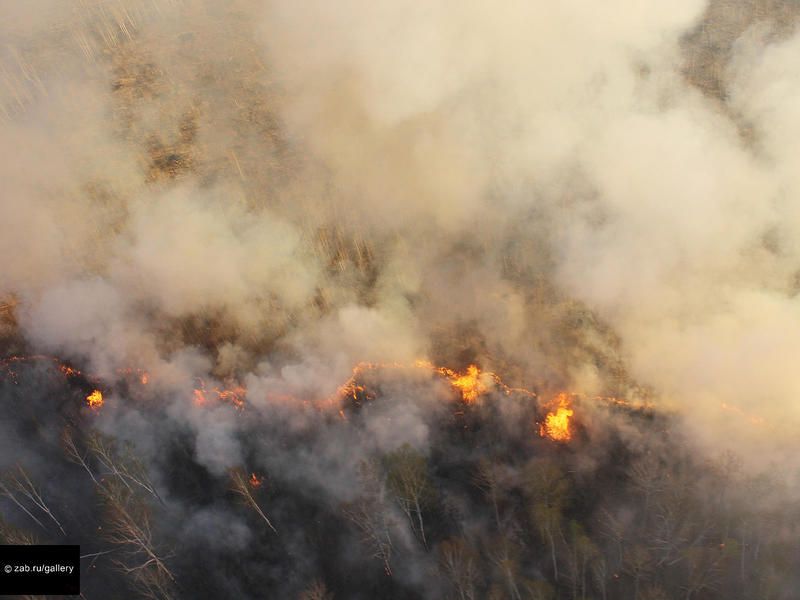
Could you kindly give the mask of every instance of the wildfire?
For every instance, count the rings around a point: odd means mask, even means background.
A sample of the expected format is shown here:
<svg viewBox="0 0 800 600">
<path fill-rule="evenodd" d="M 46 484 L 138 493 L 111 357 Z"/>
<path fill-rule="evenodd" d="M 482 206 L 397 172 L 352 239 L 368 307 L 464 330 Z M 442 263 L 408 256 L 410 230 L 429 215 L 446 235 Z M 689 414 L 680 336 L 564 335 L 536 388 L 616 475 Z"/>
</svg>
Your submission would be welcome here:
<svg viewBox="0 0 800 600">
<path fill-rule="evenodd" d="M 202 406 L 214 398 L 232 405 L 238 410 L 244 410 L 244 397 L 246 393 L 246 389 L 242 387 L 237 387 L 230 389 L 225 389 L 221 390 L 216 387 L 210 390 L 206 390 L 205 383 L 201 378 L 197 378 L 200 386 L 193 390 L 194 403 L 198 406 Z"/>
<path fill-rule="evenodd" d="M 351 377 L 348 380 L 338 387 L 336 393 L 325 401 L 332 404 L 337 398 L 351 398 L 357 402 L 360 395 L 367 399 L 371 399 L 370 394 L 366 387 L 357 383 L 357 381 L 364 372 L 372 370 L 388 368 L 403 368 L 403 365 L 396 363 L 383 363 L 359 362 L 353 369 Z"/>
<path fill-rule="evenodd" d="M 361 362 L 354 367 L 352 375 L 345 383 L 338 387 L 336 394 L 327 400 L 331 402 L 337 398 L 351 398 L 357 401 L 360 396 L 368 400 L 372 399 L 370 392 L 366 387 L 358 383 L 359 378 L 364 372 L 380 369 L 423 369 L 444 376 L 453 388 L 457 390 L 465 403 L 469 404 L 473 402 L 479 397 L 488 393 L 491 385 L 496 389 L 508 395 L 515 393 L 520 393 L 533 398 L 536 394 L 523 388 L 515 388 L 505 385 L 497 374 L 489 372 L 483 372 L 475 365 L 470 365 L 465 373 L 459 373 L 446 367 L 437 366 L 427 360 L 417 360 L 413 364 Z"/>
<path fill-rule="evenodd" d="M 95 390 L 86 397 L 87 402 L 90 408 L 94 410 L 98 409 L 104 404 L 104 400 L 102 394 L 99 390 Z"/>
<path fill-rule="evenodd" d="M 451 384 L 455 387 L 460 390 L 463 398 L 466 403 L 470 403 L 477 399 L 479 395 L 486 393 L 487 389 L 485 384 L 480 379 L 480 372 L 476 365 L 470 365 L 467 370 L 466 374 L 451 380 Z"/>
<path fill-rule="evenodd" d="M 572 438 L 572 433 L 570 430 L 570 418 L 573 416 L 574 412 L 570 407 L 571 402 L 569 396 L 565 393 L 560 393 L 556 398 L 552 404 L 553 408 L 547 415 L 544 422 L 540 424 L 540 435 L 548 437 L 552 440 L 567 442 Z"/>
<path fill-rule="evenodd" d="M 233 405 L 238 410 L 243 410 L 244 406 L 244 402 L 243 398 L 246 393 L 245 387 L 237 387 L 233 389 L 219 391 L 215 390 L 221 400 Z"/>
<path fill-rule="evenodd" d="M 65 365 L 61 365 L 60 369 L 64 374 L 65 375 L 69 377 L 74 377 L 82 374 L 77 370 Z"/>
<path fill-rule="evenodd" d="M 257 487 L 261 485 L 263 481 L 259 479 L 255 474 L 256 473 L 251 473 L 251 475 L 248 481 L 249 484 L 253 487 Z"/>
<path fill-rule="evenodd" d="M 194 401 L 195 405 L 200 406 L 204 404 L 208 401 L 205 390 L 196 388 L 193 391 Z"/>
<path fill-rule="evenodd" d="M 429 372 L 443 377 L 466 405 L 472 404 L 481 397 L 490 393 L 519 394 L 535 400 L 538 394 L 523 388 L 508 387 L 495 372 L 481 371 L 477 365 L 469 365 L 464 373 L 423 360 L 418 360 L 412 363 L 381 363 L 361 362 L 354 366 L 351 377 L 338 388 L 336 393 L 324 400 L 300 400 L 291 396 L 279 397 L 289 402 L 299 402 L 319 408 L 334 407 L 345 422 L 347 417 L 339 402 L 343 399 L 350 398 L 357 404 L 361 401 L 375 399 L 375 393 L 362 378 L 368 371 L 387 369 L 392 370 L 420 370 Z M 571 405 L 574 394 L 560 393 L 547 407 L 550 411 L 539 425 L 540 435 L 555 441 L 566 442 L 572 439 L 570 420 L 574 413 Z M 194 402 L 197 406 L 220 403 L 225 403 L 240 411 L 244 410 L 247 389 L 237 385 L 229 385 L 224 388 L 208 387 L 203 379 L 198 377 L 192 393 Z M 0 360 L 0 365 L 5 366 L 5 374 L 16 384 L 16 374 L 9 368 L 14 362 L 40 358 L 57 361 L 51 357 L 32 356 L 23 358 L 17 357 Z M 123 369 L 118 373 L 133 377 L 144 385 L 150 383 L 150 374 L 140 369 Z M 88 379 L 99 387 L 100 382 L 90 375 L 85 375 L 76 369 L 57 362 L 61 371 L 69 378 L 79 375 Z M 97 389 L 86 397 L 87 404 L 94 410 L 99 409 L 104 403 L 102 393 Z M 617 404 L 628 405 L 628 403 L 614 398 L 594 398 L 594 400 Z M 249 483 L 255 487 L 261 481 L 252 473 Z M 460 410 L 456 415 L 463 415 L 465 410 Z"/>
<path fill-rule="evenodd" d="M 419 360 L 415 362 L 415 367 L 429 369 L 444 376 L 449 380 L 450 384 L 460 392 L 463 400 L 468 404 L 473 402 L 480 396 L 487 393 L 489 390 L 485 382 L 486 379 L 491 379 L 508 393 L 510 389 L 503 385 L 498 376 L 493 373 L 482 373 L 476 365 L 470 365 L 465 374 L 459 374 L 452 370 L 445 367 L 438 367 L 429 362 Z"/>
<path fill-rule="evenodd" d="M 735 406 L 728 405 L 728 403 L 721 403 L 721 407 L 726 410 L 737 413 L 742 416 L 746 418 L 750 423 L 757 425 L 761 425 L 765 423 L 764 419 L 760 417 L 749 414 L 742 410 L 742 409 Z"/>
</svg>

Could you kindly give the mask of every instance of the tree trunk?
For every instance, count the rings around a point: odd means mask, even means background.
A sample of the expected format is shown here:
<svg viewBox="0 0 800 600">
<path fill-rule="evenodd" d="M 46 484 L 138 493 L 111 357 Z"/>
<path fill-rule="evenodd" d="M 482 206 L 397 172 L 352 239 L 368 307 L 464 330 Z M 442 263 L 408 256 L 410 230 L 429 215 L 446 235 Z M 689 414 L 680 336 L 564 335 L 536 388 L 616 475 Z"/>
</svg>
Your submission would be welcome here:
<svg viewBox="0 0 800 600">
<path fill-rule="evenodd" d="M 553 541 L 552 533 L 548 527 L 548 536 L 550 544 L 551 550 L 551 555 L 553 564 L 554 572 L 554 576 L 556 583 L 558 580 L 558 569 L 555 548 L 554 539 Z"/>
<path fill-rule="evenodd" d="M 426 551 L 428 550 L 428 547 L 425 534 L 422 516 L 422 512 L 417 497 L 414 500 L 417 513 L 420 530 L 421 540 Z"/>
</svg>

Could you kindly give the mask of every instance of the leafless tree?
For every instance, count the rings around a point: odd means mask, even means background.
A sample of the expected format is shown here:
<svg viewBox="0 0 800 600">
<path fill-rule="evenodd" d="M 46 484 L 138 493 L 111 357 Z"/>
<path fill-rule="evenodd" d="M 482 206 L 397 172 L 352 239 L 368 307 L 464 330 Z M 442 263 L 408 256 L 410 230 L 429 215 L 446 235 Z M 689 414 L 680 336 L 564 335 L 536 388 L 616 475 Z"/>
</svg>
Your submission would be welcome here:
<svg viewBox="0 0 800 600">
<path fill-rule="evenodd" d="M 522 598 L 519 581 L 520 575 L 520 569 L 518 556 L 519 550 L 515 543 L 506 535 L 500 535 L 494 542 L 489 551 L 489 555 L 490 559 L 497 569 L 507 589 L 508 593 L 513 600 L 522 600 Z"/>
<path fill-rule="evenodd" d="M 720 564 L 724 556 L 723 552 L 716 548 L 700 547 L 689 547 L 683 553 L 688 569 L 688 581 L 685 587 L 686 593 L 685 600 L 690 600 L 693 595 L 704 590 L 715 590 L 719 587 L 721 576 Z"/>
<path fill-rule="evenodd" d="M 16 463 L 15 468 L 7 471 L 0 482 L 0 492 L 24 512 L 41 527 L 46 530 L 45 526 L 26 507 L 24 503 L 29 503 L 46 515 L 56 525 L 63 535 L 67 535 L 58 520 L 45 502 L 40 492 L 31 481 L 30 477 L 20 464 Z"/>
<path fill-rule="evenodd" d="M 245 505 L 250 507 L 254 510 L 273 532 L 278 533 L 267 516 L 260 507 L 253 494 L 251 482 L 246 476 L 244 472 L 239 469 L 234 469 L 231 471 L 232 491 L 240 496 Z"/>
<path fill-rule="evenodd" d="M 666 480 L 664 469 L 659 458 L 652 453 L 647 453 L 632 465 L 628 470 L 632 487 L 642 495 L 643 499 L 643 506 L 642 515 L 648 515 L 652 498 L 662 492 Z"/>
<path fill-rule="evenodd" d="M 103 532 L 106 539 L 119 548 L 119 553 L 112 559 L 120 571 L 133 577 L 145 596 L 154 600 L 168 600 L 171 596 L 170 588 L 175 579 L 165 563 L 165 558 L 158 553 L 154 543 L 149 510 L 146 500 L 140 493 L 130 489 L 117 479 L 111 479 L 98 486 L 105 508 L 104 520 L 106 525 Z"/>
<path fill-rule="evenodd" d="M 556 590 L 547 581 L 540 579 L 526 581 L 524 584 L 525 596 L 526 600 L 554 600 L 556 596 Z"/>
<path fill-rule="evenodd" d="M 609 569 L 607 560 L 603 555 L 599 555 L 592 563 L 591 568 L 592 577 L 597 587 L 600 591 L 602 600 L 607 600 L 607 585 L 609 577 Z"/>
<path fill-rule="evenodd" d="M 531 500 L 529 511 L 532 522 L 541 536 L 549 545 L 555 580 L 558 581 L 559 573 L 557 555 L 557 546 L 563 539 L 562 523 L 563 519 L 562 510 L 566 502 L 569 491 L 569 482 L 558 465 L 551 460 L 543 459 L 536 459 L 525 469 L 524 478 L 524 485 L 526 493 Z"/>
<path fill-rule="evenodd" d="M 530 508 L 531 517 L 540 536 L 549 546 L 555 581 L 559 580 L 559 572 L 557 555 L 558 546 L 563 536 L 561 527 L 563 518 L 559 507 L 553 507 L 538 503 Z"/>
<path fill-rule="evenodd" d="M 505 480 L 501 465 L 483 458 L 478 461 L 477 470 L 472 480 L 475 486 L 482 492 L 484 496 L 491 504 L 493 508 L 495 520 L 498 531 L 502 530 L 499 511 L 499 502 L 503 489 Z"/>
<path fill-rule="evenodd" d="M 638 600 L 640 587 L 643 581 L 647 581 L 653 572 L 655 567 L 653 557 L 649 549 L 643 545 L 636 545 L 627 549 L 624 557 L 623 566 L 623 571 L 633 579 L 634 583 L 634 593 L 633 600 Z"/>
<path fill-rule="evenodd" d="M 88 454 L 88 450 L 80 450 L 75 440 L 74 433 L 70 427 L 67 427 L 62 431 L 61 440 L 64 453 L 68 460 L 82 467 L 88 473 L 95 485 L 98 485 L 98 481 L 88 464 L 87 460 Z"/>
<path fill-rule="evenodd" d="M 0 541 L 5 544 L 10 545 L 33 545 L 39 543 L 38 538 L 31 532 L 14 526 L 0 519 Z"/>
<path fill-rule="evenodd" d="M 438 561 L 439 569 L 452 584 L 461 600 L 474 600 L 476 596 L 475 586 L 479 575 L 479 558 L 477 553 L 464 538 L 452 538 L 441 543 L 438 548 Z"/>
<path fill-rule="evenodd" d="M 534 459 L 526 468 L 524 474 L 524 480 L 525 490 L 535 502 L 550 507 L 561 508 L 565 505 L 569 491 L 570 485 L 562 470 L 554 461 L 547 459 Z"/>
<path fill-rule="evenodd" d="M 428 548 L 423 519 L 423 507 L 433 495 L 433 487 L 428 476 L 426 459 L 409 445 L 405 444 L 396 451 L 385 455 L 383 461 L 387 473 L 386 484 L 391 497 L 406 515 L 413 531 L 427 551 Z"/>
<path fill-rule="evenodd" d="M 362 540 L 373 552 L 373 556 L 381 561 L 387 574 L 391 574 L 391 558 L 393 547 L 390 530 L 393 525 L 386 496 L 385 489 L 378 476 L 378 465 L 373 461 L 363 461 L 360 467 L 359 474 L 359 480 L 363 488 L 363 494 L 353 501 L 343 505 L 342 510 L 344 516 L 358 527 L 362 533 Z"/>
<path fill-rule="evenodd" d="M 657 568 L 675 564 L 683 559 L 682 552 L 684 548 L 700 545 L 708 535 L 712 525 L 708 514 L 704 514 L 703 507 L 693 496 L 694 480 L 685 474 L 672 474 L 666 481 L 661 492 L 652 499 L 653 524 L 648 534 L 650 548 L 655 554 Z"/>
<path fill-rule="evenodd" d="M 329 592 L 323 581 L 315 580 L 306 588 L 302 591 L 298 597 L 298 600 L 333 600 L 334 596 L 331 592 Z"/>
<path fill-rule="evenodd" d="M 165 557 L 157 551 L 152 532 L 150 508 L 147 498 L 152 497 L 163 503 L 148 475 L 146 466 L 133 452 L 133 446 L 125 443 L 120 451 L 115 439 L 97 432 L 88 433 L 85 448 L 79 444 L 73 431 L 68 427 L 61 435 L 62 447 L 67 458 L 80 466 L 89 474 L 104 504 L 104 536 L 115 548 L 90 555 L 113 554 L 112 561 L 120 571 L 131 577 L 144 597 L 154 600 L 167 600 L 172 597 L 171 589 L 175 579 L 165 563 Z"/>
<path fill-rule="evenodd" d="M 137 486 L 161 502 L 163 502 L 158 494 L 147 473 L 147 469 L 143 462 L 134 454 L 132 445 L 127 442 L 123 442 L 122 452 L 116 450 L 114 439 L 93 430 L 87 437 L 87 448 L 105 471 L 104 475 L 114 475 L 127 489 L 132 489 L 132 486 Z"/>
<path fill-rule="evenodd" d="M 599 522 L 599 534 L 610 542 L 616 549 L 615 563 L 617 567 L 622 564 L 624 545 L 628 537 L 631 525 L 629 521 L 632 518 L 632 511 L 629 512 L 631 517 L 625 519 L 626 513 L 622 511 L 612 512 L 605 508 L 600 511 Z"/>
<path fill-rule="evenodd" d="M 570 521 L 568 531 L 567 572 L 574 600 L 586 597 L 587 577 L 592 566 L 600 557 L 600 553 L 577 521 Z"/>
</svg>

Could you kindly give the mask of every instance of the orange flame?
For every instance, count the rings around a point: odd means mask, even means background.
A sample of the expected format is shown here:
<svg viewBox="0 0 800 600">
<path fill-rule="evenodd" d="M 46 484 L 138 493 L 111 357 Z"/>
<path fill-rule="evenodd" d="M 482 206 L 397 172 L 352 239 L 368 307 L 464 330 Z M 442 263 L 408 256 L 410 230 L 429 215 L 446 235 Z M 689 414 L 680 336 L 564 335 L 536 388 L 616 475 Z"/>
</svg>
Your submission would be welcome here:
<svg viewBox="0 0 800 600">
<path fill-rule="evenodd" d="M 206 403 L 207 399 L 206 394 L 204 389 L 194 389 L 193 391 L 194 401 L 195 405 L 200 406 Z"/>
<path fill-rule="evenodd" d="M 61 365 L 60 369 L 65 375 L 69 377 L 73 377 L 82 374 L 77 370 L 72 368 L 65 365 Z"/>
<path fill-rule="evenodd" d="M 512 388 L 506 388 L 495 374 L 491 373 L 482 373 L 476 365 L 470 365 L 467 369 L 466 374 L 460 375 L 454 371 L 445 367 L 438 367 L 427 361 L 418 360 L 414 364 L 416 367 L 429 369 L 446 377 L 454 388 L 458 389 L 465 403 L 469 404 L 476 400 L 481 395 L 485 394 L 489 391 L 484 381 L 484 378 L 490 378 L 496 383 L 505 389 L 507 393 Z"/>
<path fill-rule="evenodd" d="M 326 404 L 332 404 L 338 399 L 351 398 L 357 402 L 360 397 L 370 401 L 373 397 L 369 389 L 357 383 L 359 376 L 368 371 L 382 369 L 423 369 L 444 376 L 449 382 L 451 386 L 459 392 L 463 401 L 468 404 L 472 403 L 479 397 L 490 392 L 490 386 L 506 395 L 516 393 L 535 398 L 535 393 L 523 388 L 510 387 L 504 384 L 500 377 L 494 373 L 482 371 L 475 365 L 470 365 L 465 374 L 460 374 L 450 368 L 437 366 L 426 360 L 416 360 L 413 364 L 394 363 L 380 363 L 362 362 L 357 364 L 353 369 L 351 377 L 343 384 L 339 386 L 335 394 L 326 400 Z"/>
<path fill-rule="evenodd" d="M 193 390 L 194 403 L 199 407 L 209 402 L 211 398 L 216 397 L 217 400 L 225 402 L 232 405 L 238 410 L 244 410 L 244 401 L 243 399 L 246 394 L 246 389 L 242 387 L 236 387 L 232 389 L 225 389 L 221 390 L 216 387 L 210 390 L 206 390 L 204 381 L 198 376 L 199 386 Z"/>
<path fill-rule="evenodd" d="M 246 389 L 242 387 L 238 387 L 233 389 L 219 391 L 215 388 L 214 392 L 217 394 L 220 399 L 234 406 L 238 410 L 243 410 L 244 406 L 244 400 L 242 399 L 246 393 Z"/>
<path fill-rule="evenodd" d="M 735 406 L 728 405 L 726 402 L 721 403 L 721 407 L 729 411 L 735 412 L 744 417 L 752 424 L 760 425 L 764 424 L 764 419 L 760 417 L 753 415 L 747 413 L 740 408 Z"/>
<path fill-rule="evenodd" d="M 482 396 L 495 392 L 507 395 L 519 394 L 536 399 L 537 394 L 526 389 L 507 386 L 497 374 L 487 371 L 482 371 L 475 365 L 470 365 L 465 372 L 460 373 L 446 367 L 438 366 L 426 360 L 418 360 L 411 363 L 379 363 L 361 362 L 354 366 L 351 377 L 339 387 L 333 395 L 323 400 L 300 400 L 289 395 L 273 397 L 290 402 L 298 402 L 321 409 L 326 407 L 335 408 L 344 421 L 348 418 L 338 402 L 349 397 L 357 404 L 362 400 L 374 400 L 374 392 L 359 378 L 368 371 L 384 369 L 393 370 L 403 370 L 418 369 L 443 376 L 465 404 L 473 403 Z M 573 394 L 561 393 L 550 404 L 551 411 L 539 425 L 541 435 L 557 441 L 569 441 L 572 437 L 569 420 L 575 412 L 570 407 Z M 236 384 L 222 389 L 218 387 L 207 388 L 204 379 L 197 377 L 198 384 L 192 391 L 195 404 L 199 406 L 223 402 L 242 412 L 245 408 L 247 389 Z M 13 357 L 0 360 L 0 367 L 4 367 L 4 375 L 16 383 L 17 375 L 11 368 L 12 363 L 35 359 L 47 359 L 55 361 L 66 376 L 82 375 L 99 385 L 96 379 L 64 364 L 53 357 L 35 355 L 26 357 Z M 117 372 L 127 375 L 132 375 L 144 385 L 150 383 L 151 375 L 140 369 L 124 369 Z M 86 398 L 88 405 L 95 410 L 104 404 L 101 391 L 96 390 Z M 598 397 L 592 400 L 635 407 L 622 400 Z M 461 410 L 456 415 L 464 415 Z"/>
<path fill-rule="evenodd" d="M 464 401 L 468 404 L 476 400 L 479 395 L 486 393 L 487 389 L 485 384 L 480 381 L 480 372 L 476 365 L 470 365 L 467 370 L 466 374 L 451 380 L 451 384 L 455 387 L 460 390 Z"/>
<path fill-rule="evenodd" d="M 250 479 L 248 480 L 249 484 L 253 487 L 257 487 L 261 485 L 263 481 L 256 477 L 255 473 L 251 473 Z"/>
<path fill-rule="evenodd" d="M 90 408 L 94 410 L 98 409 L 104 404 L 104 400 L 102 394 L 99 390 L 95 390 L 86 397 L 87 402 Z"/>
<path fill-rule="evenodd" d="M 572 437 L 572 433 L 570 429 L 570 419 L 575 412 L 570 408 L 571 401 L 566 393 L 559 393 L 553 403 L 553 410 L 547 414 L 544 423 L 540 423 L 540 435 L 544 437 L 548 437 L 552 440 L 566 442 L 570 441 Z"/>
</svg>

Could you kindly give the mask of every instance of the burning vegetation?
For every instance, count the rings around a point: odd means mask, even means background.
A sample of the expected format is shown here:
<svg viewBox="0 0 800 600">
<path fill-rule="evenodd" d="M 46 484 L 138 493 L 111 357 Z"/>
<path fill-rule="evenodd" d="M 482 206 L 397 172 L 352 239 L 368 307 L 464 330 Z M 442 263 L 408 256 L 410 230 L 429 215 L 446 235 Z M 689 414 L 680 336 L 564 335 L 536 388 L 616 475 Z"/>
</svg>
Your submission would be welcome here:
<svg viewBox="0 0 800 600">
<path fill-rule="evenodd" d="M 85 398 L 89 407 L 94 410 L 98 409 L 103 406 L 104 402 L 102 393 L 98 390 L 95 390 Z"/>
<path fill-rule="evenodd" d="M 540 426 L 540 435 L 546 436 L 555 441 L 568 442 L 572 437 L 572 433 L 570 425 L 570 419 L 574 415 L 574 411 L 570 407 L 571 403 L 569 397 L 566 393 L 560 393 L 551 404 L 552 409 L 546 416 L 543 423 Z"/>
<path fill-rule="evenodd" d="M 498 376 L 471 369 L 464 374 L 424 364 L 357 367 L 352 380 L 339 388 L 338 402 L 321 401 L 298 423 L 297 410 L 309 406 L 300 400 L 275 402 L 268 413 L 247 408 L 244 413 L 202 384 L 206 399 L 200 407 L 219 421 L 232 414 L 246 453 L 237 467 L 213 473 L 198 464 L 182 436 L 161 427 L 169 407 L 149 404 L 149 383 L 120 374 L 117 381 L 129 406 L 139 406 L 142 427 L 153 433 L 164 455 L 150 456 L 121 435 L 113 437 L 96 430 L 92 416 L 80 411 L 72 390 L 85 385 L 48 358 L 6 362 L 16 376 L 0 378 L 0 397 L 23 431 L 30 429 L 29 447 L 53 457 L 52 470 L 73 469 L 78 488 L 61 493 L 46 472 L 20 464 L 0 478 L 0 495 L 8 501 L 0 531 L 4 540 L 78 541 L 91 557 L 85 591 L 112 589 L 171 599 L 211 593 L 219 597 L 234 597 L 226 581 L 233 575 L 255 589 L 267 585 L 302 598 L 310 580 L 332 598 L 368 593 L 373 597 L 448 597 L 505 597 L 523 589 L 550 599 L 577 593 L 585 597 L 634 598 L 637 587 L 668 598 L 672 593 L 707 598 L 746 598 L 794 577 L 796 562 L 772 560 L 779 549 L 797 547 L 792 509 L 775 506 L 768 522 L 743 511 L 749 498 L 739 492 L 754 484 L 731 455 L 709 462 L 697 459 L 669 415 L 615 401 L 563 393 L 540 405 L 534 393 L 507 387 Z M 425 426 L 437 436 L 425 446 L 409 440 L 389 449 L 379 447 L 369 433 L 386 426 L 406 435 L 392 423 L 413 413 L 425 414 Z M 57 383 L 62 408 L 42 420 L 31 411 L 13 411 L 17 389 L 38 382 L 25 399 L 32 410 L 53 400 L 50 383 Z M 213 518 L 232 533 L 226 539 L 195 537 L 199 521 Z M 486 380 L 478 400 L 462 397 L 461 377 Z M 330 464 L 331 447 L 349 447 L 353 462 Z M 181 475 L 155 484 L 150 472 L 168 467 Z M 344 545 L 355 549 L 353 560 L 341 561 L 329 550 Z M 60 445 L 34 432 L 61 428 Z M 423 585 L 410 584 L 408 576 L 423 563 Z M 237 392 L 246 406 L 260 401 L 250 392 Z M 197 557 L 216 568 L 197 573 Z M 647 446 L 628 443 L 634 430 Z M 317 471 L 326 469 L 326 485 L 320 488 Z M 633 570 L 634 561 L 647 561 L 645 571 Z M 578 430 L 572 421 L 580 409 L 582 425 Z M 272 568 L 250 569 L 251 560 Z M 690 539 L 687 533 L 700 530 L 703 537 Z M 246 544 L 232 541 L 245 534 Z"/>
<path fill-rule="evenodd" d="M 800 596 L 800 486 L 796 471 L 797 418 L 779 402 L 795 402 L 798 342 L 796 178 L 798 3 L 714 0 L 635 9 L 632 5 L 513 3 L 498 11 L 476 3 L 335 3 L 174 0 L 42 0 L 8 5 L 0 25 L 0 181 L 0 523 L 0 544 L 80 544 L 82 598 L 385 600 L 793 600 Z"/>
</svg>

